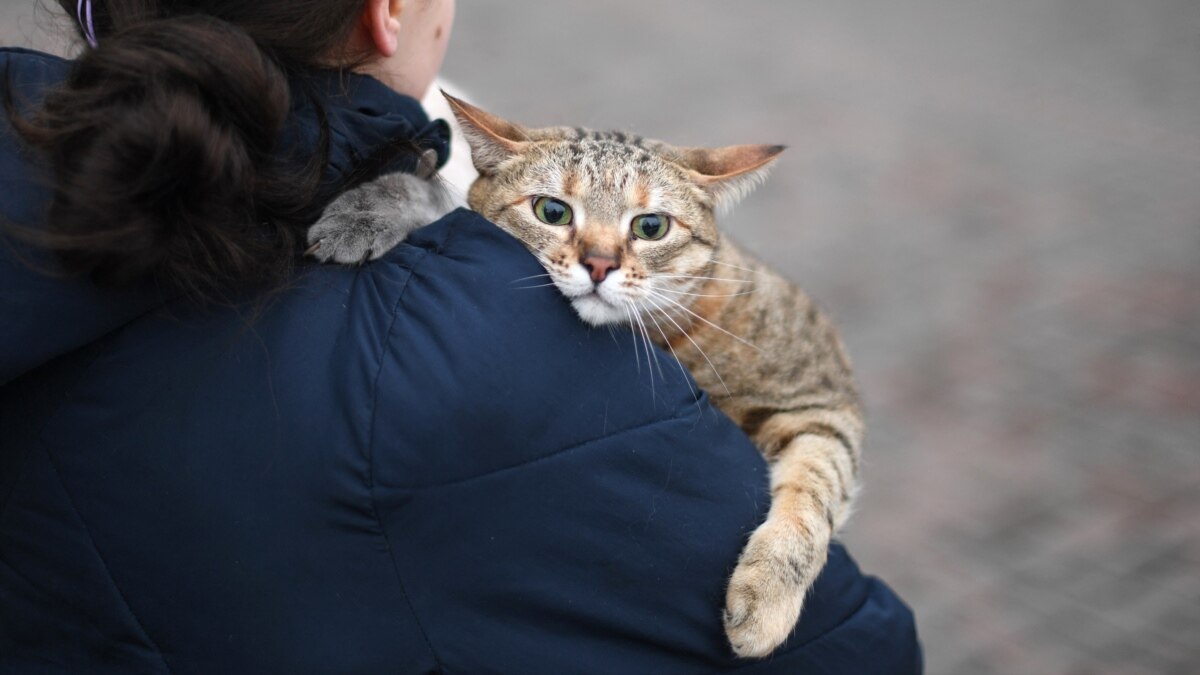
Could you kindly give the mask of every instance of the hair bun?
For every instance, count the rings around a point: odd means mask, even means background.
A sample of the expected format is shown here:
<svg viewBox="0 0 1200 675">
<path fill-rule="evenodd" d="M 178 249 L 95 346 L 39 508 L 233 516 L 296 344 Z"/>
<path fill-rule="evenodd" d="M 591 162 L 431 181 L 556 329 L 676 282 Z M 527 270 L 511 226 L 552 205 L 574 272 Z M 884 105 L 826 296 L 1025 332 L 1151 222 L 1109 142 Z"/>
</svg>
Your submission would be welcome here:
<svg viewBox="0 0 1200 675">
<path fill-rule="evenodd" d="M 296 237 L 287 226 L 262 222 L 261 213 L 273 213 L 279 166 L 271 157 L 290 108 L 288 81 L 283 71 L 244 30 L 216 18 L 196 16 L 142 21 L 105 36 L 99 48 L 87 51 L 76 63 L 63 86 L 47 96 L 43 108 L 25 128 L 25 135 L 50 158 L 56 186 L 48 217 L 49 234 L 68 271 L 89 274 L 103 283 L 120 284 L 151 277 L 207 297 L 224 281 L 275 281 L 289 270 Z"/>
</svg>

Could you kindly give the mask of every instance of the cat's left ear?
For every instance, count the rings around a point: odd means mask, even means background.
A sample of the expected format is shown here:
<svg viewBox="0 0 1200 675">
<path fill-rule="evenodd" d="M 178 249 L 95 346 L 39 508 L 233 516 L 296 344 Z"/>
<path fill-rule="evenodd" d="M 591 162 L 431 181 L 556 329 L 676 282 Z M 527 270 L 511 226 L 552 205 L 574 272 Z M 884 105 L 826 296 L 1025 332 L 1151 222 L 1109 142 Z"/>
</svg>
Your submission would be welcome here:
<svg viewBox="0 0 1200 675">
<path fill-rule="evenodd" d="M 701 148 L 678 149 L 682 165 L 692 174 L 693 180 L 713 198 L 715 209 L 723 211 L 733 206 L 764 180 L 771 165 L 786 147 L 781 145 L 739 145 L 713 149 Z"/>
<path fill-rule="evenodd" d="M 443 89 L 442 93 L 448 102 L 472 150 L 472 161 L 481 175 L 490 175 L 499 164 L 510 157 L 524 151 L 529 143 L 528 132 L 522 127 L 449 95 Z"/>
</svg>

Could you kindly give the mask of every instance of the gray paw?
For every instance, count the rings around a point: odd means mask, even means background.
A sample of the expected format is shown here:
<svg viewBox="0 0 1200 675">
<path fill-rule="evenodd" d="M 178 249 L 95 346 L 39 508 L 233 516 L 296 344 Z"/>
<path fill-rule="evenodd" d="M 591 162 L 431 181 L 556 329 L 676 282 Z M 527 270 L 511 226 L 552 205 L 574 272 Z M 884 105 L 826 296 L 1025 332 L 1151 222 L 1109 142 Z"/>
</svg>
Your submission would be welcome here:
<svg viewBox="0 0 1200 675">
<path fill-rule="evenodd" d="M 379 218 L 373 213 L 342 213 L 325 216 L 308 231 L 309 255 L 324 263 L 359 264 L 383 255 L 402 240 L 412 228 L 394 227 L 394 221 Z"/>
<path fill-rule="evenodd" d="M 306 253 L 322 262 L 358 264 L 380 257 L 404 240 L 411 231 L 441 217 L 452 208 L 449 198 L 437 183 L 409 174 L 389 174 L 348 191 L 330 203 L 321 217 L 308 231 L 307 238 L 310 247 Z"/>
</svg>

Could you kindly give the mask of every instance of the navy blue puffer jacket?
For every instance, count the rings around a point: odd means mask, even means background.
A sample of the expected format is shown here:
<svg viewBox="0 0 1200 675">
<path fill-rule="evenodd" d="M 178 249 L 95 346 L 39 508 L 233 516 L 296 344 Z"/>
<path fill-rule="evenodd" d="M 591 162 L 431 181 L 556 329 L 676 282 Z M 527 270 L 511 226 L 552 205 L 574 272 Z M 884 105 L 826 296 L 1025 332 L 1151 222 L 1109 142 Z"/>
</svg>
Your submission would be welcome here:
<svg viewBox="0 0 1200 675">
<path fill-rule="evenodd" d="M 706 400 L 696 401 L 676 368 L 639 372 L 631 341 L 585 327 L 553 288 L 517 289 L 541 268 L 518 242 L 470 211 L 459 210 L 419 231 L 385 258 L 361 268 L 310 267 L 258 317 L 223 307 L 202 309 L 147 291 L 101 291 L 83 282 L 44 278 L 19 261 L 14 246 L 0 246 L 0 673 L 913 673 L 921 668 L 912 614 L 884 584 L 861 573 L 837 544 L 793 636 L 775 657 L 758 663 L 732 659 L 720 625 L 724 585 L 742 545 L 768 507 L 765 467 L 747 438 Z M 348 95 L 329 94 L 335 140 L 333 169 L 393 134 L 439 135 L 414 102 L 360 76 Z M 9 222 L 38 225 L 47 195 L 7 129 L 0 141 L 0 215 Z M 32 100 L 62 78 L 70 64 L 45 55 L 6 49 L 0 55 L 19 93 Z M 315 125 L 298 110 L 296 125 Z"/>
</svg>

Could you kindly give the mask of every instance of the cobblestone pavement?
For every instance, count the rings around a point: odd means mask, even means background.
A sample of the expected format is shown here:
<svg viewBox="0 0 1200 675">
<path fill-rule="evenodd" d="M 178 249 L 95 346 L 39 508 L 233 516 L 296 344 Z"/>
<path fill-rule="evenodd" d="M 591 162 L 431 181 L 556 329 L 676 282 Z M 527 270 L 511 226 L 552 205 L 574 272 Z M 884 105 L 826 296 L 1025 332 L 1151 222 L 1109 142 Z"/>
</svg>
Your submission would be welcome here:
<svg viewBox="0 0 1200 675">
<path fill-rule="evenodd" d="M 865 494 L 847 539 L 865 569 L 884 577 L 915 607 L 931 673 L 1184 673 L 1200 671 L 1200 188 L 1200 5 L 1193 0 L 1021 0 L 771 1 L 516 0 L 462 4 L 447 73 L 488 108 L 531 124 L 563 123 L 622 128 L 682 143 L 784 142 L 790 146 L 772 179 L 726 221 L 734 236 L 808 288 L 838 319 L 856 362 L 871 414 Z M 0 4 L 0 34 L 7 42 L 45 39 L 12 20 L 26 3 Z"/>
</svg>

